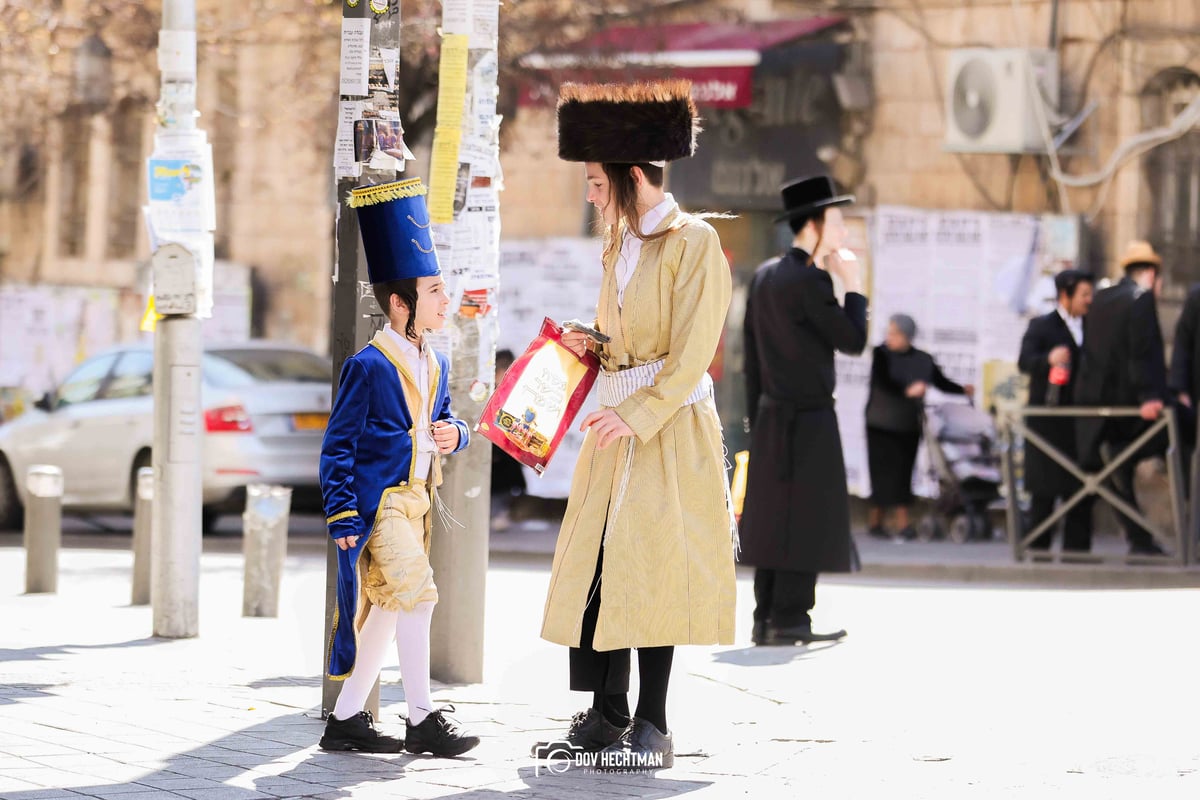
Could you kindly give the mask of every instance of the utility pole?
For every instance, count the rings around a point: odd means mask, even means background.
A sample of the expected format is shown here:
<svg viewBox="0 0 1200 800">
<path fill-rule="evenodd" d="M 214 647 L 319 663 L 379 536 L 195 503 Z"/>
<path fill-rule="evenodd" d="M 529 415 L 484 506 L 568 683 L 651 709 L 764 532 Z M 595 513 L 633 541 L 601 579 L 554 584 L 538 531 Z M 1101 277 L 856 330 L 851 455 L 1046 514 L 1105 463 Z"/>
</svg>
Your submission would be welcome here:
<svg viewBox="0 0 1200 800">
<path fill-rule="evenodd" d="M 158 50 L 161 79 L 154 152 L 148 164 L 149 218 L 152 240 L 153 305 L 160 317 L 155 328 L 154 369 L 154 432 L 152 460 L 154 474 L 151 589 L 154 636 L 182 638 L 198 636 L 199 577 L 201 541 L 201 447 L 204 423 L 200 397 L 201 341 L 200 317 L 211 315 L 213 246 L 215 215 L 211 149 L 204 133 L 196 128 L 196 41 L 194 0 L 164 0 Z"/>
<path fill-rule="evenodd" d="M 401 23 L 399 0 L 342 3 L 342 38 L 337 140 L 335 144 L 335 244 L 331 320 L 330 353 L 334 368 L 332 392 L 336 398 L 338 378 L 344 361 L 368 343 L 386 321 L 371 293 L 356 215 L 343 202 L 355 186 L 382 183 L 397 179 L 397 169 L 373 167 L 370 159 L 358 159 L 354 144 L 354 122 L 399 119 L 397 93 Z M 327 716 L 335 706 L 342 683 L 328 679 L 329 644 L 336 604 L 337 571 L 337 548 L 330 539 L 327 544 L 325 618 L 322 640 L 323 655 L 322 716 Z M 377 681 L 364 707 L 377 717 L 379 710 L 379 685 Z M 353 624 L 353 620 L 344 620 L 339 624 Z"/>
</svg>

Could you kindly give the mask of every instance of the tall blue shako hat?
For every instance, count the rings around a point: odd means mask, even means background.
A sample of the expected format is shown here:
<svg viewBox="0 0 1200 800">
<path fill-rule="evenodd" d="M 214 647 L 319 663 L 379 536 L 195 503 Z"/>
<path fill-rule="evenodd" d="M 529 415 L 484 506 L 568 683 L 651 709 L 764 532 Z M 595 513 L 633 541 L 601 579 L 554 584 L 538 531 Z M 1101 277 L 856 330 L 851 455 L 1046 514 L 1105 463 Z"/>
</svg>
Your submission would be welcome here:
<svg viewBox="0 0 1200 800">
<path fill-rule="evenodd" d="M 352 189 L 348 204 L 356 210 L 367 263 L 369 279 L 372 284 L 412 278 L 438 276 L 441 272 L 437 254 L 432 240 L 430 218 L 425 200 L 426 188 L 419 177 L 407 180 Z"/>
</svg>

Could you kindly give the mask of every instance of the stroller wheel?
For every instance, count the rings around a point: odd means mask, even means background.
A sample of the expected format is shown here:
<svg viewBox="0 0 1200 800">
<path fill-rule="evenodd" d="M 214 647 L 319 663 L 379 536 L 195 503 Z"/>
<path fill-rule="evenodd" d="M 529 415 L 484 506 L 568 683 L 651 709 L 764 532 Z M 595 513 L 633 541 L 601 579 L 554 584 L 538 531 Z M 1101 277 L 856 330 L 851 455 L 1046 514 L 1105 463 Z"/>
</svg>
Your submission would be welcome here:
<svg viewBox="0 0 1200 800">
<path fill-rule="evenodd" d="M 941 524 L 935 516 L 929 515 L 922 519 L 916 526 L 918 541 L 925 542 L 930 542 L 940 538 L 944 535 Z"/>
<path fill-rule="evenodd" d="M 951 541 L 957 544 L 962 544 L 967 542 L 971 538 L 973 526 L 969 517 L 965 515 L 958 515 L 953 518 L 948 534 Z"/>
</svg>

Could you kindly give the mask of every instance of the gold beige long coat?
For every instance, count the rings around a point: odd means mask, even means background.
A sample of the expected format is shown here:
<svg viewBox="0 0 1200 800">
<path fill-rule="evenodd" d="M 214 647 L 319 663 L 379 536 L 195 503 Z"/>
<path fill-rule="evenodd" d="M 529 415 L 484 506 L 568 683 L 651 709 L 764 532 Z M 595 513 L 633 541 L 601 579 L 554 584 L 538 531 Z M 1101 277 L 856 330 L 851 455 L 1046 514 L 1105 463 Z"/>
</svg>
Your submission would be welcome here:
<svg viewBox="0 0 1200 800">
<path fill-rule="evenodd" d="M 612 339 L 600 354 L 606 370 L 666 359 L 652 386 L 642 388 L 615 409 L 634 433 L 598 450 L 595 435 L 589 431 L 582 446 L 557 544 L 544 615 L 542 637 L 567 647 L 580 645 L 582 620 L 603 539 L 604 551 L 600 604 L 593 642 L 595 650 L 691 644 L 731 644 L 734 636 L 735 559 L 720 421 L 712 397 L 684 406 L 684 401 L 697 387 L 715 355 L 731 297 L 731 274 L 718 237 L 710 224 L 674 209 L 655 231 L 674 229 L 662 239 L 645 242 L 620 308 L 617 301 L 616 248 L 606 257 L 596 325 Z"/>
</svg>

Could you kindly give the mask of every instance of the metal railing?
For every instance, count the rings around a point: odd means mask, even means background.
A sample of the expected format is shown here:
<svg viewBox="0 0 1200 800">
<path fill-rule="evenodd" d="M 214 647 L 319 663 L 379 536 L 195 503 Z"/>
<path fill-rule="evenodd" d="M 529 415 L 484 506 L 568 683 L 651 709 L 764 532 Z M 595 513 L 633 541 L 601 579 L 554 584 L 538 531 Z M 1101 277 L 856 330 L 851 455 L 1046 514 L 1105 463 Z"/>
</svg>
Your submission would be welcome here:
<svg viewBox="0 0 1200 800">
<path fill-rule="evenodd" d="M 1049 531 L 1073 508 L 1090 496 L 1098 496 L 1119 512 L 1148 531 L 1157 543 L 1168 551 L 1166 555 L 1131 554 L 1118 558 L 1123 563 L 1148 564 L 1176 563 L 1182 566 L 1193 562 L 1196 527 L 1200 520 L 1188 514 L 1185 492 L 1181 442 L 1175 413 L 1169 407 L 1139 435 L 1111 457 L 1100 471 L 1089 472 L 1026 424 L 1028 417 L 1060 417 L 1069 419 L 1071 423 L 1080 418 L 1141 418 L 1137 407 L 1027 407 L 1001 412 L 1000 417 L 1003 468 L 1006 497 L 1008 534 L 1015 560 L 1022 561 L 1029 552 L 1039 560 L 1095 562 L 1110 561 L 1114 558 L 1079 552 L 1054 553 L 1030 549 L 1030 544 Z M 1043 453 L 1080 482 L 1079 488 L 1034 529 L 1025 532 L 1017 488 L 1014 453 L 1019 438 Z M 1142 448 L 1166 430 L 1168 437 L 1166 457 L 1171 508 L 1171 531 L 1166 531 L 1119 495 L 1108 483 L 1116 470 L 1128 462 L 1136 465 L 1136 459 Z M 1193 485 L 1197 477 L 1193 469 Z"/>
</svg>

